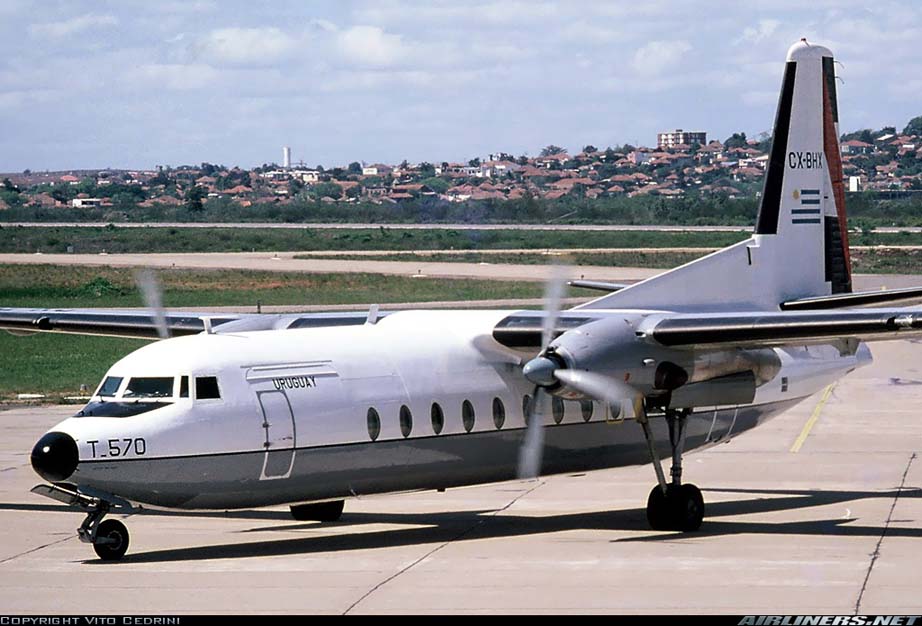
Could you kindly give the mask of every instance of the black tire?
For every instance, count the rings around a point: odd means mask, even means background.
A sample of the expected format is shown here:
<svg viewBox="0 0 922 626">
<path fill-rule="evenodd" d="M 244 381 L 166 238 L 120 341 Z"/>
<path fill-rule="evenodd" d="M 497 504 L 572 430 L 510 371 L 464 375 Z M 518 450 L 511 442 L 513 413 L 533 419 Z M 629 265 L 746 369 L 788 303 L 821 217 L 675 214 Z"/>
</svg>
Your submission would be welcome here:
<svg viewBox="0 0 922 626">
<path fill-rule="evenodd" d="M 125 554 L 129 545 L 129 534 L 125 525 L 119 521 L 114 519 L 102 521 L 97 529 L 96 540 L 93 545 L 95 553 L 104 561 L 115 561 L 121 559 Z M 113 540 L 110 542 L 100 543 L 100 539 L 104 539 Z"/>
<path fill-rule="evenodd" d="M 703 520 L 705 508 L 703 497 L 698 487 L 693 484 L 683 484 L 677 494 L 678 498 L 675 504 L 676 508 L 676 515 L 677 529 L 685 532 L 696 531 L 700 529 Z"/>
<path fill-rule="evenodd" d="M 699 530 L 703 520 L 705 505 L 700 491 L 694 484 L 684 484 L 677 487 L 669 484 L 665 495 L 657 484 L 649 494 L 647 505 L 647 516 L 648 522 L 653 530 L 667 530 L 688 532 Z"/>
<path fill-rule="evenodd" d="M 670 511 L 668 506 L 670 501 L 663 492 L 659 485 L 655 485 L 651 491 L 648 497 L 646 513 L 648 522 L 650 526 L 653 530 L 670 530 Z"/>
<path fill-rule="evenodd" d="M 295 520 L 302 521 L 310 521 L 331 522 L 338 521 L 341 517 L 344 507 L 344 500 L 332 501 L 319 503 L 296 505 L 290 505 L 290 511 L 292 516 Z"/>
</svg>

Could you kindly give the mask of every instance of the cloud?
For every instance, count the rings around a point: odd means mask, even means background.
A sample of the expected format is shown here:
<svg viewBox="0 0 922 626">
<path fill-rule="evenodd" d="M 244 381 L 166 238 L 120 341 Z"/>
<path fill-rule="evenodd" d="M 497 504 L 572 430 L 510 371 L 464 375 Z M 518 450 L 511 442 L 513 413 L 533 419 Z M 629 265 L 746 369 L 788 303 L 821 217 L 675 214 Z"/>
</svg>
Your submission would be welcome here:
<svg viewBox="0 0 922 626">
<path fill-rule="evenodd" d="M 111 15 L 101 15 L 87 14 L 67 20 L 29 25 L 29 32 L 33 37 L 58 39 L 73 35 L 97 27 L 117 26 L 120 20 Z"/>
<path fill-rule="evenodd" d="M 689 52 L 692 48 L 688 42 L 681 40 L 673 41 L 652 41 L 636 51 L 632 61 L 632 66 L 638 73 L 652 75 L 660 74 L 669 67 L 678 63 L 685 53 Z"/>
<path fill-rule="evenodd" d="M 213 30 L 193 45 L 193 53 L 204 60 L 218 64 L 247 65 L 256 65 L 271 64 L 289 56 L 298 49 L 298 38 L 288 34 L 276 27 L 256 28 L 248 28 L 232 27 Z"/>
<path fill-rule="evenodd" d="M 746 27 L 743 31 L 742 36 L 734 43 L 758 43 L 769 39 L 774 35 L 781 23 L 779 20 L 771 19 L 760 19 L 755 27 Z"/>
<path fill-rule="evenodd" d="M 404 43 L 400 35 L 389 34 L 379 27 L 361 25 L 352 27 L 338 34 L 337 46 L 344 57 L 353 62 L 362 65 L 376 67 L 387 67 L 395 65 L 406 59 L 409 55 L 409 49 Z"/>
<path fill-rule="evenodd" d="M 143 86 L 182 91 L 209 88 L 219 77 L 218 71 L 208 65 L 196 64 L 185 65 L 181 64 L 149 64 L 140 67 L 135 75 L 138 85 Z"/>
</svg>

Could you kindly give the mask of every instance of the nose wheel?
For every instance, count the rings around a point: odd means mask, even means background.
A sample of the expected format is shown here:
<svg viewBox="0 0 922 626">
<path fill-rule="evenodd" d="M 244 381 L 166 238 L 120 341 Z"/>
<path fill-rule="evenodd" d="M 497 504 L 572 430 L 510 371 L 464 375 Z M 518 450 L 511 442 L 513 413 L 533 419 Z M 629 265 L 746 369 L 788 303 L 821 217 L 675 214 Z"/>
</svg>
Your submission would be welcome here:
<svg viewBox="0 0 922 626">
<path fill-rule="evenodd" d="M 647 503 L 647 520 L 653 530 L 694 531 L 699 529 L 703 521 L 705 506 L 700 489 L 695 485 L 682 482 L 682 459 L 688 410 L 671 410 L 666 411 L 666 417 L 672 454 L 671 482 L 667 484 L 646 415 L 638 416 L 659 483 L 650 492 Z"/>
<path fill-rule="evenodd" d="M 113 519 L 102 520 L 111 510 L 127 513 L 134 511 L 130 503 L 116 496 L 109 494 L 92 496 L 77 490 L 68 489 L 58 485 L 37 485 L 31 491 L 36 494 L 51 498 L 65 504 L 83 509 L 86 513 L 86 517 L 76 533 L 81 542 L 92 544 L 95 552 L 102 560 L 113 561 L 121 559 L 125 554 L 129 545 L 129 534 L 125 525 L 120 521 Z"/>
<path fill-rule="evenodd" d="M 98 526 L 93 544 L 94 550 L 101 560 L 112 561 L 121 559 L 127 551 L 129 543 L 129 534 L 125 525 L 119 521 L 114 519 L 110 519 L 102 522 Z"/>
</svg>

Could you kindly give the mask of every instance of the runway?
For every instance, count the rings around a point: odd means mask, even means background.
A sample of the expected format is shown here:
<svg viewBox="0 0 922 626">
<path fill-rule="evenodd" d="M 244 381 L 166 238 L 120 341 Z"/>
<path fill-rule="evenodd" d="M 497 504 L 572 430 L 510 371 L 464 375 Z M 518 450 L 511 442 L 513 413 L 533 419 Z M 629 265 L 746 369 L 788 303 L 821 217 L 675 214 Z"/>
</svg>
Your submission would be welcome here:
<svg viewBox="0 0 922 626">
<path fill-rule="evenodd" d="M 264 271 L 326 273 L 364 273 L 437 278 L 461 278 L 518 281 L 546 281 L 552 274 L 551 264 L 501 264 L 440 261 L 410 261 L 296 258 L 304 252 L 280 252 L 174 253 L 126 254 L 0 254 L 0 264 L 39 264 L 123 267 L 150 267 L 160 269 L 234 269 Z M 662 273 L 664 269 L 580 265 L 568 267 L 568 278 L 605 281 L 620 283 L 635 282 Z M 882 274 L 855 274 L 853 278 L 855 290 L 863 290 L 919 286 L 921 278 L 916 275 Z"/>
<path fill-rule="evenodd" d="M 133 542 L 124 562 L 103 565 L 73 534 L 83 515 L 28 492 L 38 480 L 29 467 L 29 451 L 36 438 L 75 407 L 15 407 L 0 411 L 0 604 L 6 613 L 480 613 L 562 612 L 583 613 L 922 613 L 917 571 L 922 551 L 922 409 L 922 343 L 898 342 L 872 344 L 877 361 L 756 430 L 719 447 L 687 456 L 686 478 L 702 487 L 709 508 L 701 532 L 686 535 L 648 530 L 642 509 L 655 478 L 649 466 L 451 490 L 349 500 L 341 522 L 330 524 L 294 522 L 283 507 L 230 513 L 133 515 L 127 521 Z M 629 422 L 612 428 L 636 428 Z"/>
</svg>

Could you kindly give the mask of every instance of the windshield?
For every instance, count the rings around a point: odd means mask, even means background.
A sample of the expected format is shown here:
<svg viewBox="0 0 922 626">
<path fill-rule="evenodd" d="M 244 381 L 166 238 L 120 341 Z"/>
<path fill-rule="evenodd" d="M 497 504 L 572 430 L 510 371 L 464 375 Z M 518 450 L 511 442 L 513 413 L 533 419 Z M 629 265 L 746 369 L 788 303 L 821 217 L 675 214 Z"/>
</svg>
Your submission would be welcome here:
<svg viewBox="0 0 922 626">
<path fill-rule="evenodd" d="M 144 378 L 131 378 L 121 397 L 128 399 L 147 398 L 157 398 L 172 397 L 173 391 L 174 377 L 146 377 Z"/>
<path fill-rule="evenodd" d="M 97 395 L 105 397 L 114 397 L 123 379 L 122 377 L 109 376 L 105 378 L 99 388 Z"/>
</svg>

